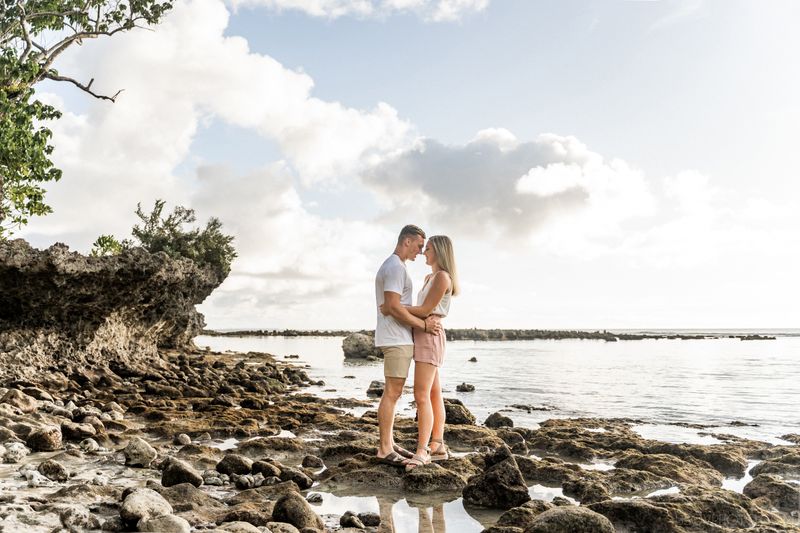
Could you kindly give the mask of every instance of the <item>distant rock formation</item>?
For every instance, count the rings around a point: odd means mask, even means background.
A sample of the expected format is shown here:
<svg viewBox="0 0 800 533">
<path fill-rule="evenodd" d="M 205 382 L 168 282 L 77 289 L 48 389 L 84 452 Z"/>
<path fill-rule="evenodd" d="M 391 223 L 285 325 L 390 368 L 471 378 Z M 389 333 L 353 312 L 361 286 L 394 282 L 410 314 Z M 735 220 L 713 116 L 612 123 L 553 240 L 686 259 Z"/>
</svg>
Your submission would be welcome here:
<svg viewBox="0 0 800 533">
<path fill-rule="evenodd" d="M 75 369 L 116 364 L 126 364 L 158 359 L 158 348 L 191 348 L 193 337 L 199 334 L 204 326 L 203 316 L 194 309 L 224 280 L 210 269 L 199 267 L 189 259 L 173 259 L 162 253 L 152 254 L 141 248 L 135 248 L 113 256 L 89 257 L 70 251 L 65 244 L 56 244 L 45 250 L 33 249 L 24 239 L 0 242 L 0 381 L 29 378 L 46 369 L 68 374 Z"/>
<path fill-rule="evenodd" d="M 364 359 L 370 357 L 382 358 L 382 353 L 374 344 L 374 333 L 353 333 L 349 335 L 343 340 L 342 347 L 345 358 L 359 358 Z"/>
</svg>

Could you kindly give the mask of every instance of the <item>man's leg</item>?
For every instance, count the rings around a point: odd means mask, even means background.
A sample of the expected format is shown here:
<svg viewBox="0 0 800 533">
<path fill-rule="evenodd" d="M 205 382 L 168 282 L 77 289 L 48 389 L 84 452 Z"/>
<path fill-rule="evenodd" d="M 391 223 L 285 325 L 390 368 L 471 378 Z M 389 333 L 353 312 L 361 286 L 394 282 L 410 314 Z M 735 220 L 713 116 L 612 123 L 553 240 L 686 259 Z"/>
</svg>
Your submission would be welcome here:
<svg viewBox="0 0 800 533">
<path fill-rule="evenodd" d="M 393 451 L 393 427 L 396 405 L 402 394 L 405 378 L 387 377 L 385 379 L 385 385 L 378 409 L 378 417 L 380 441 L 379 449 L 377 453 L 378 457 L 384 457 Z"/>
</svg>

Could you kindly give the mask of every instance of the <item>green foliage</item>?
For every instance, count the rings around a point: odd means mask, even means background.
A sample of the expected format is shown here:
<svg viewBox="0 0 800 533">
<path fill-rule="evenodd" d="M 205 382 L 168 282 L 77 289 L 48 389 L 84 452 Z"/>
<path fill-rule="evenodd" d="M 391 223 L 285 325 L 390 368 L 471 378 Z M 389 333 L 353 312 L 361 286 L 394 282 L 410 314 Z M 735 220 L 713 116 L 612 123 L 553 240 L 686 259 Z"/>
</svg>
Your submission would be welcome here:
<svg viewBox="0 0 800 533">
<path fill-rule="evenodd" d="M 113 235 L 102 235 L 93 243 L 93 247 L 90 253 L 91 256 L 95 257 L 111 255 L 116 255 L 129 248 L 132 246 L 132 242 L 129 240 L 118 241 Z"/>
<path fill-rule="evenodd" d="M 187 258 L 202 266 L 211 268 L 223 278 L 228 275 L 232 261 L 238 256 L 232 244 L 234 237 L 221 233 L 222 223 L 216 218 L 211 218 L 202 231 L 198 228 L 187 230 L 183 226 L 196 222 L 195 210 L 179 206 L 175 207 L 172 213 L 166 216 L 163 215 L 165 200 L 156 200 L 152 211 L 147 215 L 142 209 L 141 204 L 137 204 L 136 214 L 141 221 L 141 225 L 135 225 L 132 230 L 134 241 L 128 240 L 118 241 L 111 235 L 101 235 L 94 243 L 91 255 L 95 256 L 115 254 L 133 246 L 140 246 L 152 253 L 163 252 L 174 258 Z"/>
<path fill-rule="evenodd" d="M 156 24 L 172 6 L 171 2 L 160 0 L 131 0 L 127 3 L 116 0 L 3 0 L 0 4 L 0 239 L 6 238 L 16 229 L 27 223 L 32 216 L 45 215 L 53 211 L 44 201 L 45 191 L 41 184 L 60 179 L 61 172 L 50 159 L 54 148 L 50 143 L 52 132 L 42 123 L 61 117 L 58 110 L 35 99 L 34 85 L 45 79 L 70 82 L 95 97 L 110 100 L 116 98 L 96 94 L 91 89 L 91 81 L 85 85 L 58 72 L 53 66 L 56 59 L 69 47 L 86 39 L 112 35 L 144 25 Z"/>
</svg>

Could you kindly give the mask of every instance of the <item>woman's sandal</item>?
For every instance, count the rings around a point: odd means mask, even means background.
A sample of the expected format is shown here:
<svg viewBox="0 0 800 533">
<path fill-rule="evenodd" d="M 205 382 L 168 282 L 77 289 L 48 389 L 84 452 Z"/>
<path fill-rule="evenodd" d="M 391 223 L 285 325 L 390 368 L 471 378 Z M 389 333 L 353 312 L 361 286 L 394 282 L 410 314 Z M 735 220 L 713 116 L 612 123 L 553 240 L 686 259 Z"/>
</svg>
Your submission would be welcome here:
<svg viewBox="0 0 800 533">
<path fill-rule="evenodd" d="M 442 440 L 436 439 L 432 439 L 430 443 L 437 443 L 440 445 L 436 447 L 436 452 L 431 452 L 430 457 L 430 461 L 441 461 L 449 459 L 450 455 L 449 450 Z"/>
<path fill-rule="evenodd" d="M 422 456 L 414 453 L 412 458 L 407 460 L 405 467 L 405 472 L 410 472 L 416 468 L 423 466 L 430 463 L 430 453 L 428 448 L 428 456 Z"/>
<path fill-rule="evenodd" d="M 411 459 L 414 455 L 412 452 L 396 444 L 393 444 L 393 451 L 402 456 L 408 459 Z"/>
</svg>

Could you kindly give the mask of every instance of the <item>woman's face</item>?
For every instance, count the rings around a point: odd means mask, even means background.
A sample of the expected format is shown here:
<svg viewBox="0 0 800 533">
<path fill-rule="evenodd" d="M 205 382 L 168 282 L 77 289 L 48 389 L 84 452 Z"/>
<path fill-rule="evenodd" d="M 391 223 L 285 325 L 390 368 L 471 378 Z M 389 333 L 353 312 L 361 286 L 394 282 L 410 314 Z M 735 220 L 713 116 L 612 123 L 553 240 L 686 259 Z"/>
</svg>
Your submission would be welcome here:
<svg viewBox="0 0 800 533">
<path fill-rule="evenodd" d="M 434 266 L 436 264 L 437 260 L 436 254 L 430 242 L 428 242 L 425 247 L 424 252 L 423 252 L 426 258 L 426 264 L 430 266 Z"/>
</svg>

